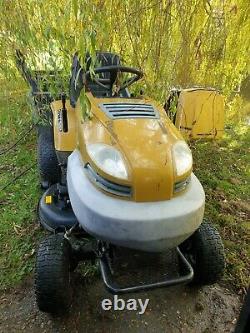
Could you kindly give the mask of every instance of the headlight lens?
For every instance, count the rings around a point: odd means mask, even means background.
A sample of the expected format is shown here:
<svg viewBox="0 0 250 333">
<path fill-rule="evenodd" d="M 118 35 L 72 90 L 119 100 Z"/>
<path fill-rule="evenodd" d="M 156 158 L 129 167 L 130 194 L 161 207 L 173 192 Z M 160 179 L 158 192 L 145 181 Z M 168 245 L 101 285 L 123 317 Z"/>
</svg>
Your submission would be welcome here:
<svg viewBox="0 0 250 333">
<path fill-rule="evenodd" d="M 87 151 L 90 157 L 96 165 L 96 166 L 102 170 L 106 173 L 117 178 L 128 180 L 128 173 L 125 162 L 120 152 L 116 149 L 111 146 L 105 144 L 97 143 L 95 144 L 88 144 L 87 147 Z"/>
<path fill-rule="evenodd" d="M 181 176 L 189 171 L 192 167 L 192 154 L 190 149 L 186 143 L 184 142 L 186 141 L 178 141 L 173 147 L 173 156 L 175 164 L 177 177 L 178 176 Z"/>
</svg>

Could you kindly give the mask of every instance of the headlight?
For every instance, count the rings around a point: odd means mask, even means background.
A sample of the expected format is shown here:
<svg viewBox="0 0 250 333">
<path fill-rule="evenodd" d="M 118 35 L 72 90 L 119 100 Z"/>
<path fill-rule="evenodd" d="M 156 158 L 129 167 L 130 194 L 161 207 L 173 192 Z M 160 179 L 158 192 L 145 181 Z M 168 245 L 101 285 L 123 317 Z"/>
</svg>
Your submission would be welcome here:
<svg viewBox="0 0 250 333">
<path fill-rule="evenodd" d="M 97 143 L 95 144 L 88 144 L 87 147 L 87 151 L 90 157 L 97 167 L 104 171 L 106 173 L 117 178 L 124 179 L 128 179 L 128 174 L 124 159 L 119 151 L 111 146 L 105 144 Z"/>
<path fill-rule="evenodd" d="M 181 176 L 189 171 L 192 167 L 192 154 L 190 149 L 187 144 L 183 141 L 178 141 L 173 147 L 173 155 L 176 171 L 177 176 Z"/>
</svg>

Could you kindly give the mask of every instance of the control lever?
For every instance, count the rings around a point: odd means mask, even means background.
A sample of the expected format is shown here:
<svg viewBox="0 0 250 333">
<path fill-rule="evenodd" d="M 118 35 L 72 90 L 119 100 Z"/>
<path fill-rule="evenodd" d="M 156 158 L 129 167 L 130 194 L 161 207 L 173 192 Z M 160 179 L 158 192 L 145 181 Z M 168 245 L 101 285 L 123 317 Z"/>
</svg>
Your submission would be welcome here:
<svg viewBox="0 0 250 333">
<path fill-rule="evenodd" d="M 68 132 L 68 121 L 66 105 L 66 94 L 64 93 L 61 94 L 62 108 L 61 112 L 62 118 L 63 128 L 63 132 Z"/>
</svg>

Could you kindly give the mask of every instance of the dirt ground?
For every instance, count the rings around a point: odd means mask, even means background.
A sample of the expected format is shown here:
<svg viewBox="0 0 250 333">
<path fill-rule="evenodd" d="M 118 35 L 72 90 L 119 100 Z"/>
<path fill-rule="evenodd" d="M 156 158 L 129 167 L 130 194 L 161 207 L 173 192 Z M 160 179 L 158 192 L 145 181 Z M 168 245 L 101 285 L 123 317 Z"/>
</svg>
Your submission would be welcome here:
<svg viewBox="0 0 250 333">
<path fill-rule="evenodd" d="M 240 301 L 237 295 L 225 288 L 218 285 L 196 289 L 186 286 L 180 286 L 156 290 L 145 293 L 133 294 L 122 296 L 126 300 L 130 298 L 143 299 L 149 298 L 149 303 L 146 312 L 141 316 L 135 311 L 103 311 L 100 303 L 105 297 L 113 300 L 113 296 L 106 291 L 99 276 L 95 277 L 87 283 L 76 273 L 74 284 L 74 299 L 72 307 L 68 316 L 61 318 L 54 318 L 46 314 L 39 312 L 36 306 L 32 278 L 28 279 L 24 284 L 13 291 L 2 293 L 0 297 L 0 333 L 6 333 L 19 332 L 23 331 L 40 333 L 81 332 L 120 332 L 143 332 L 192 333 L 212 333 L 233 332 L 240 306 Z"/>
</svg>

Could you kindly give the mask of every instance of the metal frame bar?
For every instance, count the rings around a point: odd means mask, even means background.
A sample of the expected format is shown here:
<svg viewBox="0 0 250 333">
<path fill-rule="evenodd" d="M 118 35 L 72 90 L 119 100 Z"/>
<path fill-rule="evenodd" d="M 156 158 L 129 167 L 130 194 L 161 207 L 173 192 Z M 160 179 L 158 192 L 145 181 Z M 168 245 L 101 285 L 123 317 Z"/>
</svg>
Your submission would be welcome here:
<svg viewBox="0 0 250 333">
<path fill-rule="evenodd" d="M 115 283 L 112 278 L 112 273 L 108 261 L 107 253 L 105 251 L 99 260 L 102 279 L 108 291 L 109 291 L 113 294 L 124 294 L 126 293 L 139 292 L 159 288 L 172 286 L 186 283 L 190 282 L 193 278 L 194 274 L 193 268 L 184 256 L 178 247 L 177 248 L 178 255 L 188 273 L 184 275 L 179 277 L 161 281 L 153 283 L 133 286 L 121 287 Z"/>
</svg>

